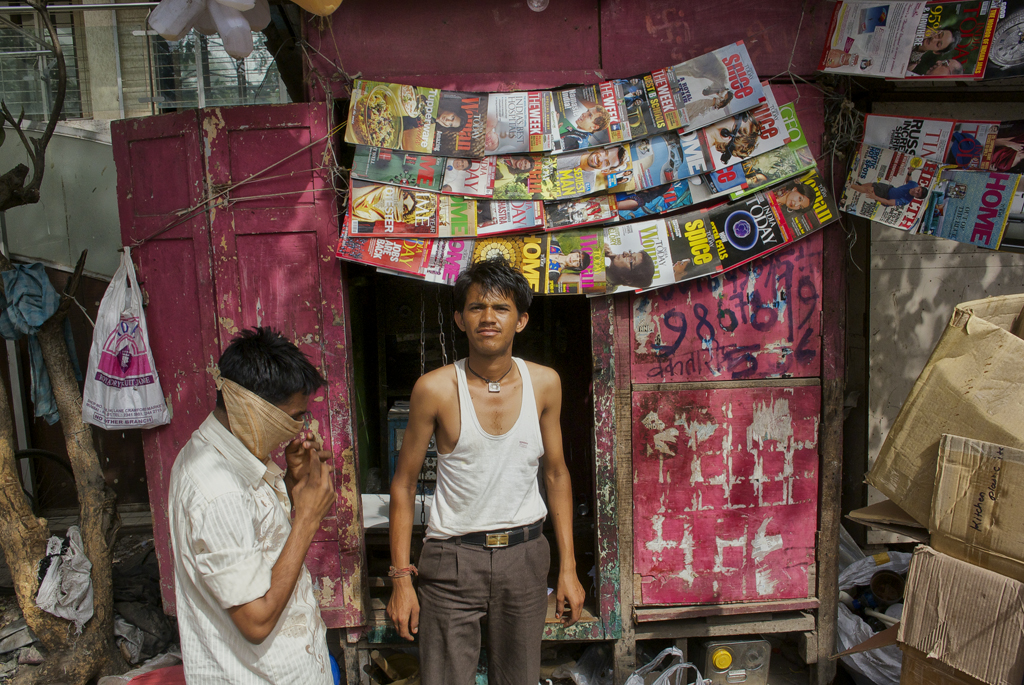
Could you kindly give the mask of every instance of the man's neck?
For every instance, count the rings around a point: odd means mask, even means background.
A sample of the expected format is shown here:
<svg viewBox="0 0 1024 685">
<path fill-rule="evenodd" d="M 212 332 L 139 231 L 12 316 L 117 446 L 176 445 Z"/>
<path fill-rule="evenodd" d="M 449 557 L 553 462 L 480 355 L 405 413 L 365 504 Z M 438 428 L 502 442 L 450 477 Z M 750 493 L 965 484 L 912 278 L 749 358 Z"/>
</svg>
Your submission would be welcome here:
<svg viewBox="0 0 1024 685">
<path fill-rule="evenodd" d="M 511 350 L 501 355 L 492 357 L 478 354 L 470 350 L 467 362 L 472 371 L 489 380 L 497 380 L 509 371 L 513 364 Z"/>
</svg>

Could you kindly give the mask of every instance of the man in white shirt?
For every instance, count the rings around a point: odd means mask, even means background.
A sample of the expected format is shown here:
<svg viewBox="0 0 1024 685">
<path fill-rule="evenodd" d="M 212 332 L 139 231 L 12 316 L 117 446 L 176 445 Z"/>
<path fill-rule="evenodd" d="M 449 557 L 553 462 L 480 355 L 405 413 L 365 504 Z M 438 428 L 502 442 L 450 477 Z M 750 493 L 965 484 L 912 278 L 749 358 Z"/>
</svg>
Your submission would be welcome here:
<svg viewBox="0 0 1024 685">
<path fill-rule="evenodd" d="M 331 455 L 320 450 L 310 434 L 303 431 L 309 397 L 326 382 L 298 348 L 270 328 L 256 328 L 236 337 L 220 357 L 217 406 L 180 452 L 172 469 L 169 496 L 170 530 L 175 559 L 176 605 L 185 675 L 188 682 L 242 685 L 331 685 L 333 681 L 326 641 L 326 632 L 303 560 L 323 517 L 336 501 L 330 464 L 321 463 Z M 287 471 L 283 471 L 269 457 L 286 440 Z"/>
<path fill-rule="evenodd" d="M 512 357 L 512 340 L 526 326 L 532 294 L 525 278 L 501 258 L 475 263 L 460 275 L 454 287 L 455 321 L 468 337 L 469 357 L 423 375 L 413 387 L 408 423 L 391 488 L 390 525 L 393 589 L 387 611 L 404 639 L 418 634 L 422 685 L 464 685 L 473 681 L 481 643 L 481 622 L 488 620 L 488 682 L 492 685 L 535 685 L 539 680 L 541 643 L 546 612 L 550 550 L 541 528 L 549 513 L 560 558 L 555 594 L 557 617 L 570 625 L 580 618 L 585 593 L 577 577 L 572 532 L 572 497 L 569 473 L 564 460 L 560 426 L 561 390 L 559 375 L 552 369 Z M 438 449 L 437 483 L 418 571 L 409 561 L 416 482 L 432 433 Z M 539 492 L 538 471 L 543 471 L 548 503 Z M 420 576 L 419 598 L 412 584 L 412 574 Z"/>
</svg>

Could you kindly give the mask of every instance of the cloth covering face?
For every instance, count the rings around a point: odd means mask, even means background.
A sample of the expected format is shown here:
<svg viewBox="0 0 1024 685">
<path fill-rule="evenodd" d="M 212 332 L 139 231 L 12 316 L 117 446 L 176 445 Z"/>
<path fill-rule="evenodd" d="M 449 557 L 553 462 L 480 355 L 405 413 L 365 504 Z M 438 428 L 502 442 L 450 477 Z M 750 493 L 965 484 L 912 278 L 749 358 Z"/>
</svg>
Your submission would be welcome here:
<svg viewBox="0 0 1024 685">
<path fill-rule="evenodd" d="M 283 442 L 291 440 L 299 434 L 303 427 L 303 422 L 294 419 L 279 408 L 231 380 L 222 378 L 220 388 L 228 416 L 232 434 L 240 440 L 250 452 L 263 462 L 267 462 L 271 451 Z"/>
</svg>

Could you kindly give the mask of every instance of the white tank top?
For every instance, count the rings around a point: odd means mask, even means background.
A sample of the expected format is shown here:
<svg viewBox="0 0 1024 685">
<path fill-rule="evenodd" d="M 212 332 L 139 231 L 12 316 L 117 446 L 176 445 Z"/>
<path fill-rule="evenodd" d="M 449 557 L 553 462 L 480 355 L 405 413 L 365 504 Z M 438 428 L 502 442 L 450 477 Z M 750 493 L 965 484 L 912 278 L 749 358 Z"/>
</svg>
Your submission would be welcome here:
<svg viewBox="0 0 1024 685">
<path fill-rule="evenodd" d="M 521 409 L 517 421 L 507 433 L 497 436 L 485 432 L 480 424 L 469 393 L 464 360 L 455 361 L 461 420 L 460 434 L 452 453 L 438 455 L 436 488 L 427 526 L 426 538 L 442 539 L 471 533 L 515 528 L 532 523 L 546 516 L 547 509 L 539 490 L 538 475 L 540 460 L 544 452 L 533 385 L 526 362 L 514 357 L 523 381 Z"/>
</svg>

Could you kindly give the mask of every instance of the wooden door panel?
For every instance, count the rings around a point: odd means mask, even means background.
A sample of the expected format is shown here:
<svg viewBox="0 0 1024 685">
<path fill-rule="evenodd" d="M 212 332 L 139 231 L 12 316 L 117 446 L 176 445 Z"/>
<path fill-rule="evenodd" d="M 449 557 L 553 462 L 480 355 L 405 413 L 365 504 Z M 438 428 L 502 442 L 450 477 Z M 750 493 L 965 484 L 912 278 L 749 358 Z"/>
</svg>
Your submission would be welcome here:
<svg viewBox="0 0 1024 685">
<path fill-rule="evenodd" d="M 776 253 L 713 278 L 695 280 L 632 297 L 634 344 L 631 349 L 633 383 L 653 383 L 813 377 L 821 373 L 821 293 L 822 235 L 820 231 Z"/>
<path fill-rule="evenodd" d="M 813 594 L 810 572 L 814 564 L 817 521 L 818 425 L 821 392 L 818 386 L 795 387 L 739 387 L 677 391 L 642 391 L 633 393 L 634 569 L 641 577 L 642 604 L 709 604 L 803 598 Z"/>
<path fill-rule="evenodd" d="M 204 196 L 204 170 L 198 130 L 198 113 L 194 111 L 154 117 L 119 121 L 112 123 L 112 142 L 118 181 L 118 200 L 122 239 L 126 246 L 145 241 L 133 249 L 140 287 L 148 298 L 146 314 L 151 346 L 172 417 L 170 425 L 143 431 L 149 498 L 154 524 L 154 541 L 160 567 L 161 589 L 165 611 L 173 613 L 175 607 L 173 565 L 170 546 L 167 501 L 170 471 L 176 456 L 215 404 L 215 389 L 209 371 L 215 360 L 211 353 L 218 348 L 209 239 L 204 211 L 179 216 L 178 212 L 199 206 Z"/>
</svg>

